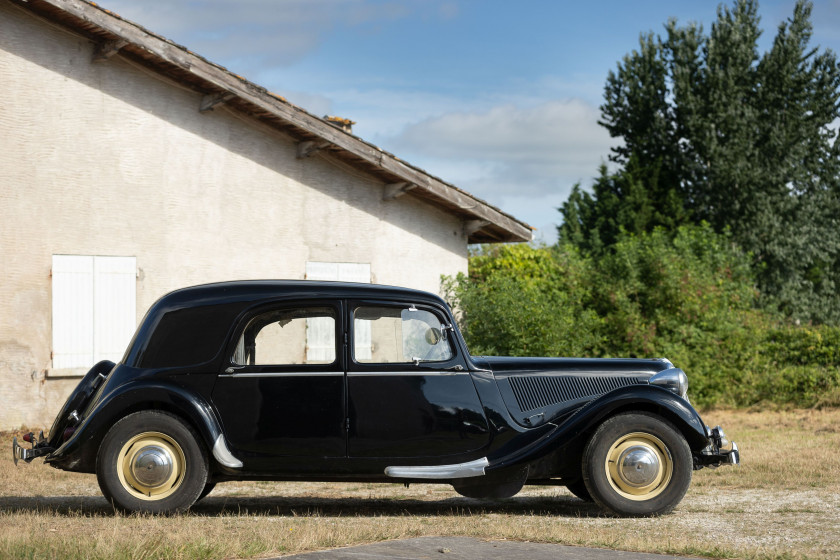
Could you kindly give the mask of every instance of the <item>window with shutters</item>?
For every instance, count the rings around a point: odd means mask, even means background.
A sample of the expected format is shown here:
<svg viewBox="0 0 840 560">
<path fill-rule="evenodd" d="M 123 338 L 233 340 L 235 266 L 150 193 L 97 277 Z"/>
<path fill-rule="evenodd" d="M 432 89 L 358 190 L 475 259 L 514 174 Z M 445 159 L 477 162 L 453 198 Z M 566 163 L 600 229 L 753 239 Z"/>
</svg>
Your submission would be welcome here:
<svg viewBox="0 0 840 560">
<path fill-rule="evenodd" d="M 83 373 L 94 364 L 102 360 L 120 361 L 136 327 L 136 257 L 116 257 L 69 255 L 52 255 L 52 369 L 57 370 L 81 370 L 73 373 Z"/>
<path fill-rule="evenodd" d="M 355 263 L 319 262 L 311 261 L 306 263 L 306 279 L 310 280 L 370 283 L 371 279 L 371 269 L 369 263 Z M 357 345 L 356 351 L 359 358 L 366 359 L 371 359 L 371 335 L 370 324 L 365 323 L 357 327 L 356 335 Z M 315 351 L 319 348 L 328 346 L 331 342 L 312 331 L 308 340 L 309 348 Z"/>
<path fill-rule="evenodd" d="M 276 309 L 259 315 L 250 321 L 240 337 L 231 362 L 238 365 L 286 365 L 309 364 L 332 364 L 336 358 L 336 313 L 332 307 L 312 307 Z M 322 344 L 316 349 L 309 347 L 312 339 L 320 340 Z"/>
<path fill-rule="evenodd" d="M 444 361 L 451 359 L 454 355 L 445 326 L 436 315 L 428 311 L 418 309 L 413 305 L 409 307 L 360 306 L 355 309 L 353 315 L 353 333 L 365 332 L 365 340 L 360 340 L 358 336 L 354 336 L 353 355 L 355 361 L 362 363 L 413 363 Z"/>
</svg>

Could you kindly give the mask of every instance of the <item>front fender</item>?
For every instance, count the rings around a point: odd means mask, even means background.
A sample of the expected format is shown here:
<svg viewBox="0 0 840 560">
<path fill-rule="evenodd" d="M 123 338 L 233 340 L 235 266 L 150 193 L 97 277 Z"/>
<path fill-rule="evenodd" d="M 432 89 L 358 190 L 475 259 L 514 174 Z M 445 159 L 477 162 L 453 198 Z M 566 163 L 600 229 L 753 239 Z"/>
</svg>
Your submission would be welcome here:
<svg viewBox="0 0 840 560">
<path fill-rule="evenodd" d="M 57 450 L 47 457 L 45 461 L 60 469 L 84 472 L 94 472 L 96 456 L 100 442 L 109 429 L 120 419 L 128 414 L 146 409 L 166 410 L 180 416 L 195 428 L 209 451 L 214 449 L 222 432 L 220 424 L 213 410 L 203 397 L 181 386 L 164 381 L 139 380 L 121 385 L 103 397 L 86 415 L 75 431 Z"/>
<path fill-rule="evenodd" d="M 538 444 L 505 456 L 488 457 L 490 464 L 487 470 L 493 470 L 512 466 L 537 460 L 565 446 L 578 443 L 604 421 L 615 414 L 631 410 L 653 412 L 668 420 L 683 434 L 692 450 L 697 451 L 708 445 L 708 436 L 702 419 L 690 403 L 667 390 L 656 386 L 637 385 L 614 390 L 588 403 L 570 416 L 550 419 L 548 423 L 557 424 L 557 429 L 549 433 Z"/>
</svg>

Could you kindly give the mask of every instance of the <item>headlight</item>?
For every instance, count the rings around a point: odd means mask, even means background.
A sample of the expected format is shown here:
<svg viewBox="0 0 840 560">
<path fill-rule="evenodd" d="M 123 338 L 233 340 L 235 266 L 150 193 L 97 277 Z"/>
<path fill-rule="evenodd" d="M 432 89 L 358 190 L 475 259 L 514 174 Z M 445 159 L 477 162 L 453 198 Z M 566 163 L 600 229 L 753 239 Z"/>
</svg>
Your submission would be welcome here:
<svg viewBox="0 0 840 560">
<path fill-rule="evenodd" d="M 688 380 L 686 375 L 680 368 L 670 368 L 653 375 L 649 380 L 650 384 L 659 386 L 669 390 L 683 398 L 687 398 L 688 384 Z"/>
</svg>

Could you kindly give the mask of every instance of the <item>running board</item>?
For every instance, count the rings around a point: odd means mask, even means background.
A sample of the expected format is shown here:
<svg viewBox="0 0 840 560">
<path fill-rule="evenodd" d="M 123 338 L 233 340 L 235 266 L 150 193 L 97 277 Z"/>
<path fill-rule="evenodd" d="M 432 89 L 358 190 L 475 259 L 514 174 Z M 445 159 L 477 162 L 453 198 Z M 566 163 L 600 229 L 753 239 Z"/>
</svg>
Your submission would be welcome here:
<svg viewBox="0 0 840 560">
<path fill-rule="evenodd" d="M 390 477 L 398 478 L 421 479 L 451 479 L 483 476 L 485 467 L 489 466 L 489 460 L 484 456 L 483 458 L 465 463 L 445 465 L 417 466 L 394 466 L 386 467 L 385 474 Z"/>
</svg>

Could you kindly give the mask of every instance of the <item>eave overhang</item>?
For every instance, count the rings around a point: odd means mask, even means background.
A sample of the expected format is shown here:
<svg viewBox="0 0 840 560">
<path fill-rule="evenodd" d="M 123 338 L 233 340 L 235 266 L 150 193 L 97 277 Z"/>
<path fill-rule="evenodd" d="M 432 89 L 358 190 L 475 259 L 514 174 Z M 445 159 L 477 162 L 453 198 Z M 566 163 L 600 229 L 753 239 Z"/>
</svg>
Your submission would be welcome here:
<svg viewBox="0 0 840 560">
<path fill-rule="evenodd" d="M 519 242 L 532 240 L 532 228 L 527 224 L 462 190 L 341 129 L 222 67 L 93 3 L 82 0 L 6 0 L 18 6 L 90 40 L 95 44 L 93 61 L 103 61 L 118 55 L 143 65 L 164 77 L 182 84 L 203 95 L 197 109 L 206 113 L 220 104 L 280 131 L 298 142 L 298 157 L 305 157 L 321 152 L 353 166 L 383 182 L 383 200 L 393 200 L 403 195 L 418 197 L 438 206 L 462 220 L 469 243 Z"/>
</svg>

